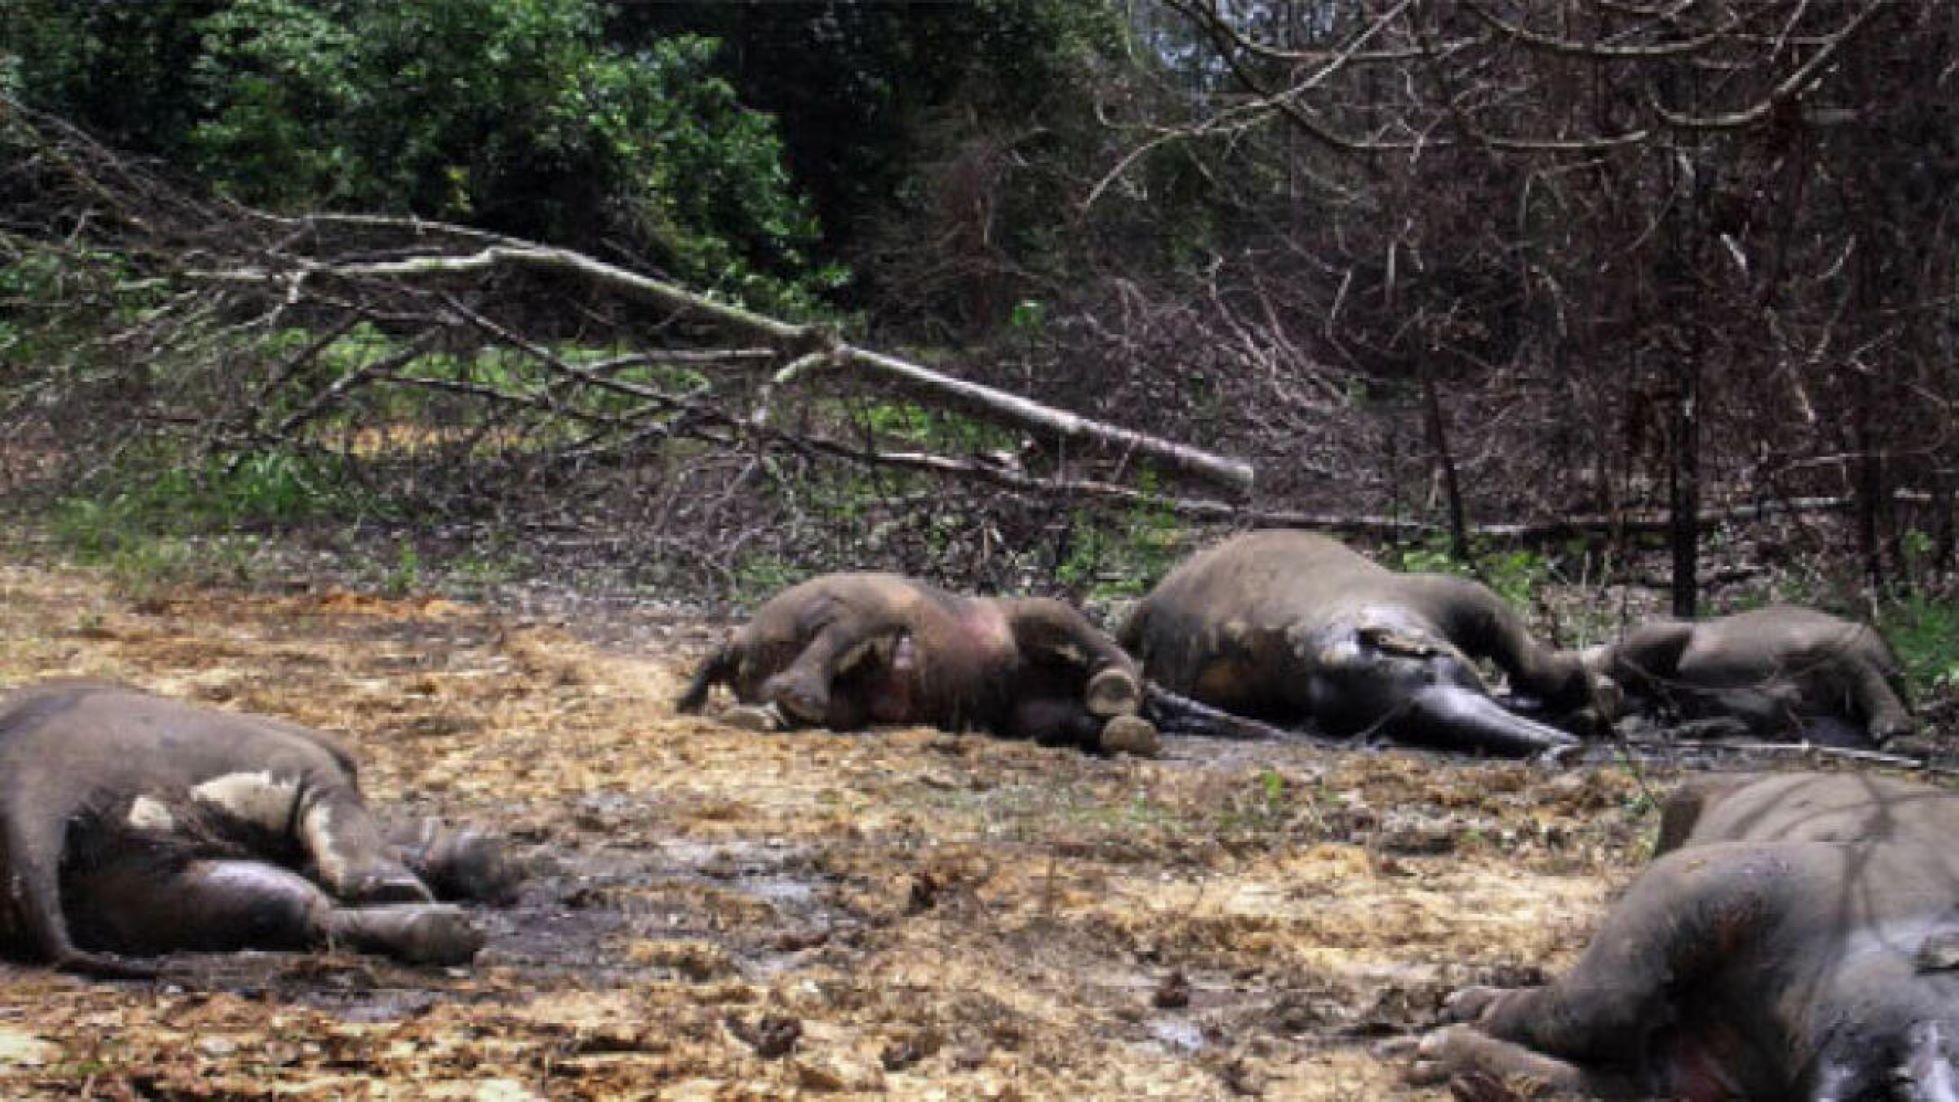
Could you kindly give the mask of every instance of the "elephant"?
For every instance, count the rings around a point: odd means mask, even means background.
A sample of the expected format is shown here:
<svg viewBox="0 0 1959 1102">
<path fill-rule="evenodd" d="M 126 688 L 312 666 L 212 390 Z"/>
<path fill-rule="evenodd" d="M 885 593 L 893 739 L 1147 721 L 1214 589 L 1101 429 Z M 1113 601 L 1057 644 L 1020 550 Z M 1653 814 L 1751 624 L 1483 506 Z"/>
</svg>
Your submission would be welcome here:
<svg viewBox="0 0 1959 1102">
<path fill-rule="evenodd" d="M 0 864 L 8 890 L 0 905 L 0 943 L 65 971 L 113 978 L 155 975 L 156 965 L 140 959 L 181 951 L 300 950 L 332 944 L 420 963 L 455 965 L 472 959 L 484 939 L 462 908 L 436 901 L 433 884 L 461 898 L 496 899 L 507 895 L 521 875 L 494 838 L 423 822 L 388 838 L 358 789 L 356 763 L 346 747 L 328 735 L 273 718 L 211 710 L 118 685 L 60 681 L 19 689 L 0 702 Z"/>
<path fill-rule="evenodd" d="M 1862 749 L 1881 747 L 1915 730 L 1900 665 L 1884 639 L 1871 627 L 1807 608 L 1778 605 L 1703 621 L 1665 621 L 1643 624 L 1619 643 L 1586 650 L 1584 660 L 1594 674 L 1618 684 L 1628 703 L 1650 710 L 1664 707 L 1693 718 L 1732 717 L 1758 737 L 1804 739 L 1828 745 Z"/>
<path fill-rule="evenodd" d="M 1420 1084 L 1451 1082 L 1469 1096 L 1487 1096 L 1512 1080 L 1588 1097 L 1959 1099 L 1959 850 L 1959 794 L 1904 780 L 1848 773 L 1708 777 L 1677 792 L 1664 805 L 1658 855 L 1610 912 L 1572 969 L 1543 986 L 1519 989 L 1465 988 L 1445 1001 L 1444 1016 L 1456 1022 L 1422 1038 L 1410 1076 Z"/>
<path fill-rule="evenodd" d="M 1140 662 L 1149 682 L 1233 713 L 1289 724 L 1309 720 L 1332 735 L 1380 732 L 1398 740 L 1524 757 L 1578 745 L 1578 739 L 1563 730 L 1506 708 L 1493 699 L 1473 663 L 1478 657 L 1492 660 L 1507 674 L 1514 689 L 1535 696 L 1551 710 L 1577 715 L 1591 704 L 1591 683 L 1578 657 L 1537 645 L 1514 612 L 1488 588 L 1470 580 L 1442 575 L 1392 572 L 1324 535 L 1275 529 L 1236 536 L 1181 563 L 1138 603 L 1117 637 Z"/>
<path fill-rule="evenodd" d="M 738 703 L 722 719 L 767 731 L 809 726 L 849 732 L 873 724 L 925 724 L 952 731 L 972 729 L 1101 751 L 1154 755 L 1160 746 L 1155 727 L 1138 715 L 1143 701 L 1142 681 L 1130 657 L 1072 607 L 1047 598 L 968 598 L 892 573 L 843 573 L 818 576 L 775 595 L 703 662 L 675 706 L 682 713 L 699 713 L 716 684 L 729 685 Z"/>
</svg>

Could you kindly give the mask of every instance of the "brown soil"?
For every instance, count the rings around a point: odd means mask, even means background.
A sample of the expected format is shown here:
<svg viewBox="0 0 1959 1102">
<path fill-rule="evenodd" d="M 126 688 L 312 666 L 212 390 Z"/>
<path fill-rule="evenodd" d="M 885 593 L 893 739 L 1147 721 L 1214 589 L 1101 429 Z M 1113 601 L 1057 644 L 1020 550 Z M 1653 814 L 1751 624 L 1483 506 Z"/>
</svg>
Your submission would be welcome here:
<svg viewBox="0 0 1959 1102">
<path fill-rule="evenodd" d="M 417 970 L 346 954 L 180 957 L 163 984 L 87 982 L 27 965 L 0 965 L 0 1097 L 759 1098 L 863 1093 L 903 1098 L 1374 1098 L 1403 1095 L 1397 1042 L 1432 1022 L 1439 996 L 1462 982 L 1518 982 L 1568 962 L 1648 844 L 1653 778 L 1608 765 L 1561 771 L 1385 752 L 1171 739 L 1166 760 L 1145 762 L 920 730 L 758 737 L 673 713 L 668 703 L 713 632 L 701 624 L 652 623 L 618 633 L 527 622 L 438 599 L 392 600 L 342 591 L 269 595 L 203 591 L 125 600 L 86 571 L 0 563 L 0 683 L 60 674 L 111 678 L 221 707 L 267 712 L 347 735 L 363 754 L 365 784 L 376 805 L 502 828 L 531 856 L 537 874 L 516 906 L 482 912 L 491 944 L 471 969 Z"/>
</svg>

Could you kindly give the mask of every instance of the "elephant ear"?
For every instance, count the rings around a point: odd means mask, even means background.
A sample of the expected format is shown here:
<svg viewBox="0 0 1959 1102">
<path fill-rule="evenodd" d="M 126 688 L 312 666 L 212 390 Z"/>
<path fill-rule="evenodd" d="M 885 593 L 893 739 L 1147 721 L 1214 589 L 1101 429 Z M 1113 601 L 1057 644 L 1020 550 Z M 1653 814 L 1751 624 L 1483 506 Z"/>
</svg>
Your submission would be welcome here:
<svg viewBox="0 0 1959 1102">
<path fill-rule="evenodd" d="M 1363 624 L 1358 629 L 1357 633 L 1363 645 L 1390 655 L 1418 658 L 1427 658 L 1446 654 L 1445 650 L 1434 641 L 1380 624 Z"/>
</svg>

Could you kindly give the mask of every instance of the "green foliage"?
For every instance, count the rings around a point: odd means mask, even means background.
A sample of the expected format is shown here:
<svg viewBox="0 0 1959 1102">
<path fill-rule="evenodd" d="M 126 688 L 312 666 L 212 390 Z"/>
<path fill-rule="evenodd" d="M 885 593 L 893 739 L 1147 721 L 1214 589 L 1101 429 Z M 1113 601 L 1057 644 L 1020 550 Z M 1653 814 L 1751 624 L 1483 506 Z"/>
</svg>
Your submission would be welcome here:
<svg viewBox="0 0 1959 1102">
<path fill-rule="evenodd" d="M 1301 786 L 1274 768 L 1267 767 L 1252 776 L 1250 785 L 1227 792 L 1205 827 L 1207 833 L 1221 837 L 1237 836 L 1239 841 L 1261 841 L 1268 844 L 1305 834 L 1322 835 L 1326 830 L 1326 823 L 1319 804 L 1325 792 L 1318 786 Z"/>
<path fill-rule="evenodd" d="M 382 504 L 344 480 L 331 462 L 282 451 L 251 452 L 230 463 L 185 464 L 182 457 L 152 447 L 131 450 L 120 466 L 110 469 L 90 485 L 54 503 L 49 526 L 57 544 L 81 561 L 106 567 L 120 589 L 137 597 L 163 587 L 185 584 L 243 583 L 252 578 L 261 540 L 245 529 L 315 520 L 385 514 Z"/>
<path fill-rule="evenodd" d="M 398 543 L 395 563 L 384 578 L 382 588 L 388 596 L 399 598 L 408 596 L 420 591 L 424 585 L 424 576 L 420 554 L 411 541 L 404 539 Z"/>
<path fill-rule="evenodd" d="M 1899 537 L 1898 544 L 1901 561 L 1901 572 L 1905 578 L 1929 574 L 1935 570 L 1935 559 L 1938 543 L 1932 535 L 1919 528 L 1914 527 L 1906 530 Z"/>
<path fill-rule="evenodd" d="M 253 524 L 287 524 L 308 519 L 372 514 L 381 505 L 342 480 L 327 462 L 276 451 L 246 455 L 232 464 L 212 462 L 196 468 L 180 465 L 175 457 L 153 454 L 130 457 L 123 466 L 102 476 L 95 485 L 55 504 L 53 527 L 59 542 L 86 559 L 109 559 L 172 540 L 224 533 Z"/>
<path fill-rule="evenodd" d="M 1040 335 L 1047 323 L 1047 309 L 1045 304 L 1039 300 L 1027 299 L 1015 304 L 1009 316 L 1008 322 L 1010 330 L 1017 335 L 1030 338 Z"/>
<path fill-rule="evenodd" d="M 168 298 L 171 290 L 164 280 L 136 278 L 126 257 L 101 250 L 35 242 L 0 234 L 0 366 L 15 363 L 34 366 L 32 371 L 0 373 L 0 394 L 15 385 L 37 385 L 49 377 L 84 366 L 99 349 L 100 328 L 105 321 L 125 321 L 141 317 Z"/>
<path fill-rule="evenodd" d="M 880 437 L 902 444 L 954 453 L 979 453 L 1013 447 L 1016 439 L 1015 432 L 994 423 L 939 409 L 934 409 L 908 402 L 875 402 L 860 414 L 865 428 Z"/>
<path fill-rule="evenodd" d="M 1268 767 L 1259 773 L 1259 781 L 1266 805 L 1275 808 L 1280 805 L 1284 798 L 1286 787 L 1283 775 Z"/>
<path fill-rule="evenodd" d="M 1452 555 L 1447 535 L 1436 532 L 1418 546 L 1400 549 L 1394 567 L 1400 571 L 1450 574 L 1481 581 L 1512 605 L 1527 606 L 1542 587 L 1553 579 L 1555 573 L 1552 563 L 1540 553 L 1527 549 L 1516 548 L 1499 550 L 1484 542 L 1472 541 L 1471 551 L 1476 560 L 1475 568 Z"/>
<path fill-rule="evenodd" d="M 1112 519 L 1097 513 L 1077 513 L 1068 552 L 1055 567 L 1055 576 L 1062 584 L 1094 601 L 1141 596 L 1175 564 L 1181 552 L 1182 528 L 1173 511 L 1161 503 L 1147 502 L 1135 505 Z M 1145 488 L 1153 488 L 1153 480 L 1144 479 Z"/>
<path fill-rule="evenodd" d="M 71 0 L 5 0 L 0 3 L 0 59 L 5 59 L 10 87 L 32 103 L 86 125 L 116 145 L 148 153 L 170 155 L 178 152 L 189 125 L 193 102 L 188 61 L 198 55 L 195 21 L 218 6 L 218 0 L 156 0 L 146 3 L 76 3 Z"/>
<path fill-rule="evenodd" d="M 280 208 L 335 207 L 422 214 L 587 248 L 610 242 L 684 282 L 766 307 L 804 313 L 846 277 L 840 268 L 811 260 L 818 225 L 789 182 L 774 122 L 744 106 L 718 69 L 718 44 L 695 35 L 666 35 L 619 49 L 605 39 L 604 6 L 592 0 L 333 0 L 162 1 L 140 5 L 74 5 L 45 0 L 16 0 L 0 40 L 12 82 L 27 97 L 125 145 L 175 158 L 241 200 Z"/>
<path fill-rule="evenodd" d="M 1921 699 L 1931 695 L 1959 690 L 1959 604 L 1915 593 L 1885 604 L 1880 610 L 1879 626 L 1897 654 L 1910 690 Z"/>
<path fill-rule="evenodd" d="M 802 579 L 803 573 L 799 568 L 772 554 L 761 553 L 743 557 L 735 564 L 732 591 L 732 598 L 739 604 L 750 607 L 757 605 Z"/>
<path fill-rule="evenodd" d="M 479 594 L 493 590 L 520 577 L 528 567 L 524 558 L 513 550 L 499 546 L 468 550 L 443 564 L 445 574 L 460 592 Z"/>
</svg>

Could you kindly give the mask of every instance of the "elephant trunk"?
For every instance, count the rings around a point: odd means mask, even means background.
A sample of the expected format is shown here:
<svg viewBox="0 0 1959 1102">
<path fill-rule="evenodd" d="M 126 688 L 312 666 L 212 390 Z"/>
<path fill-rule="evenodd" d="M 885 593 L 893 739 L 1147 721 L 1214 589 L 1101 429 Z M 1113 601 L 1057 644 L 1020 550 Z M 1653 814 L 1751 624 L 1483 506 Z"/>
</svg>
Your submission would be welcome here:
<svg viewBox="0 0 1959 1102">
<path fill-rule="evenodd" d="M 1444 682 L 1431 684 L 1415 692 L 1396 726 L 1408 733 L 1410 739 L 1453 750 L 1480 751 L 1503 757 L 1528 757 L 1579 746 L 1579 740 L 1567 732 L 1509 711 L 1489 696 L 1474 689 Z"/>
</svg>

